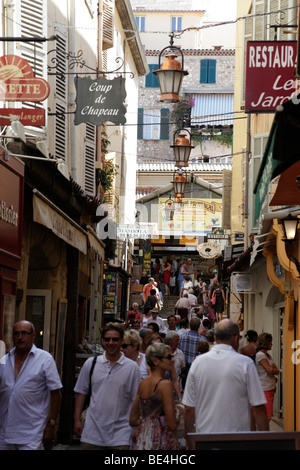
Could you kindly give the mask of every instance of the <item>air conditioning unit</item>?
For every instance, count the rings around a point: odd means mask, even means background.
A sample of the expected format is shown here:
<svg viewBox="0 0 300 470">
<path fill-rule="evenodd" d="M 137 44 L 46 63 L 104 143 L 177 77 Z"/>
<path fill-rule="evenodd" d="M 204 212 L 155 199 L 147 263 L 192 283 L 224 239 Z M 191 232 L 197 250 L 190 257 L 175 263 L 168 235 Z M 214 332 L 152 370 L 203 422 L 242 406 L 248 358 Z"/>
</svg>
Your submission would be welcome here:
<svg viewBox="0 0 300 470">
<path fill-rule="evenodd" d="M 252 275 L 248 273 L 232 273 L 231 278 L 231 292 L 236 293 L 249 293 L 253 292 L 252 287 Z"/>
</svg>

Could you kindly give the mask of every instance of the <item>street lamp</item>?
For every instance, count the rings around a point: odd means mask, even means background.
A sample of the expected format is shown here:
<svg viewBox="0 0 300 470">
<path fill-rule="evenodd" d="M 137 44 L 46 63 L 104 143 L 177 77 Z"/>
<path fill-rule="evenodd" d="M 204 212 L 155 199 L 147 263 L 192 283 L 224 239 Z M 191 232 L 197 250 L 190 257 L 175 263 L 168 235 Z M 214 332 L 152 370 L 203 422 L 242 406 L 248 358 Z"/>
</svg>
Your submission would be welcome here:
<svg viewBox="0 0 300 470">
<path fill-rule="evenodd" d="M 187 182 L 187 179 L 182 172 L 177 172 L 179 173 L 174 173 L 174 178 L 172 182 L 173 184 L 174 189 L 175 197 L 179 199 L 184 198 L 184 194 Z"/>
<path fill-rule="evenodd" d="M 184 64 L 184 59 L 183 54 L 180 48 L 173 46 L 174 40 L 174 35 L 173 32 L 170 36 L 170 45 L 166 47 L 160 52 L 159 59 L 158 70 L 152 72 L 157 76 L 160 88 L 161 94 L 160 101 L 171 103 L 177 102 L 180 100 L 179 95 L 184 75 L 188 75 L 188 72 L 183 70 Z M 161 65 L 161 57 L 164 51 L 169 50 L 170 52 L 166 55 L 167 59 Z M 181 57 L 181 63 L 177 60 L 178 52 Z"/>
<path fill-rule="evenodd" d="M 191 145 L 190 140 L 184 132 L 188 132 L 191 135 L 189 131 L 186 129 L 181 129 L 183 130 L 179 130 L 175 131 L 173 138 L 173 145 L 169 146 L 174 149 L 175 161 L 176 161 L 175 166 L 180 168 L 188 166 L 188 162 L 190 157 L 191 150 L 195 147 Z M 175 141 L 175 137 L 178 132 L 180 132 L 180 133 L 177 139 Z"/>
<path fill-rule="evenodd" d="M 174 215 L 175 209 L 174 204 L 172 199 L 168 199 L 165 203 L 165 210 L 166 220 L 168 221 L 172 221 L 174 217 Z"/>
<path fill-rule="evenodd" d="M 283 241 L 287 242 L 291 242 L 295 240 L 297 234 L 297 230 L 299 222 L 299 220 L 297 217 L 295 218 L 290 215 L 280 221 L 281 224 L 283 229 L 284 235 Z"/>
</svg>

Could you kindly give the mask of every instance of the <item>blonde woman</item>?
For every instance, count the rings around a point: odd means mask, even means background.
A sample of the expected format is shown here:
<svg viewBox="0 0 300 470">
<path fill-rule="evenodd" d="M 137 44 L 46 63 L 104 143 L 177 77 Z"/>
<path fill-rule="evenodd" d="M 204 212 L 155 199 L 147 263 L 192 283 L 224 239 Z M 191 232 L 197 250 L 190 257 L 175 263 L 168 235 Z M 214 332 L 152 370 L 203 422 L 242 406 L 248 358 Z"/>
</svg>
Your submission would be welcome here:
<svg viewBox="0 0 300 470">
<path fill-rule="evenodd" d="M 121 351 L 123 352 L 126 357 L 136 362 L 140 368 L 142 378 L 148 377 L 148 372 L 146 366 L 145 354 L 141 353 L 142 340 L 137 330 L 127 330 L 124 334 L 123 343 L 121 347 Z"/>
<path fill-rule="evenodd" d="M 147 364 L 150 368 L 150 375 L 141 382 L 139 389 L 131 409 L 129 421 L 131 426 L 136 426 L 133 439 L 133 450 L 179 450 L 179 445 L 178 440 L 175 433 L 179 423 L 179 418 L 176 414 L 172 383 L 168 380 L 164 380 L 164 374 L 171 369 L 174 364 L 174 359 L 170 347 L 162 343 L 154 343 L 147 348 L 146 357 Z"/>
</svg>

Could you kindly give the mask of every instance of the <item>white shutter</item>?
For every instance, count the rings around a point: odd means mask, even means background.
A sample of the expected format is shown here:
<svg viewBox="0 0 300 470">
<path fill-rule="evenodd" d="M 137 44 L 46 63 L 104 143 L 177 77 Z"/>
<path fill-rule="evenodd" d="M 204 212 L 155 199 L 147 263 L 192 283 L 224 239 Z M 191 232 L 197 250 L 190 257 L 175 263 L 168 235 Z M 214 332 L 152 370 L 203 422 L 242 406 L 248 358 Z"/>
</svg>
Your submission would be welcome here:
<svg viewBox="0 0 300 470">
<path fill-rule="evenodd" d="M 85 133 L 84 156 L 84 189 L 86 193 L 94 196 L 96 191 L 95 190 L 95 172 L 96 150 L 96 127 L 88 122 L 85 127 Z"/>
<path fill-rule="evenodd" d="M 114 35 L 113 30 L 114 3 L 114 0 L 103 0 L 102 26 L 102 46 L 103 50 L 113 47 L 113 39 Z"/>
<path fill-rule="evenodd" d="M 66 114 L 68 110 L 68 88 L 67 61 L 66 57 L 68 46 L 68 38 L 67 29 L 60 25 L 55 27 L 55 34 L 57 38 L 54 44 L 55 52 L 54 63 L 56 67 L 53 71 L 56 73 L 54 83 L 54 107 L 56 115 L 55 117 L 54 138 L 54 154 L 55 158 L 61 159 L 66 163 L 68 135 L 68 115 Z"/>
<path fill-rule="evenodd" d="M 16 20 L 14 25 L 15 29 L 15 36 L 22 37 L 26 38 L 31 37 L 47 37 L 47 2 L 40 0 L 16 0 L 15 16 Z M 23 58 L 31 65 L 35 76 L 43 78 L 47 80 L 47 42 L 40 43 L 36 42 L 20 42 L 14 44 L 14 54 Z M 23 102 L 21 106 L 28 108 L 45 108 L 46 124 L 47 126 L 47 100 L 40 103 Z M 26 129 L 32 134 L 42 135 L 45 133 L 44 129 L 35 127 L 31 128 Z"/>
</svg>

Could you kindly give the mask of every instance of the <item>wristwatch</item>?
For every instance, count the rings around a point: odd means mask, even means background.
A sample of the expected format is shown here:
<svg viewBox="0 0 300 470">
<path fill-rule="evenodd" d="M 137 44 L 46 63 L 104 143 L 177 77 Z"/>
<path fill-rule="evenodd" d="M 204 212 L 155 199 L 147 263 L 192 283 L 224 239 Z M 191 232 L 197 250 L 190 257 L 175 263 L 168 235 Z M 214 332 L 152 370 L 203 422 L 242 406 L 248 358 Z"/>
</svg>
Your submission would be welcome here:
<svg viewBox="0 0 300 470">
<path fill-rule="evenodd" d="M 47 422 L 53 426 L 55 426 L 56 422 L 54 419 L 51 419 Z"/>
</svg>

